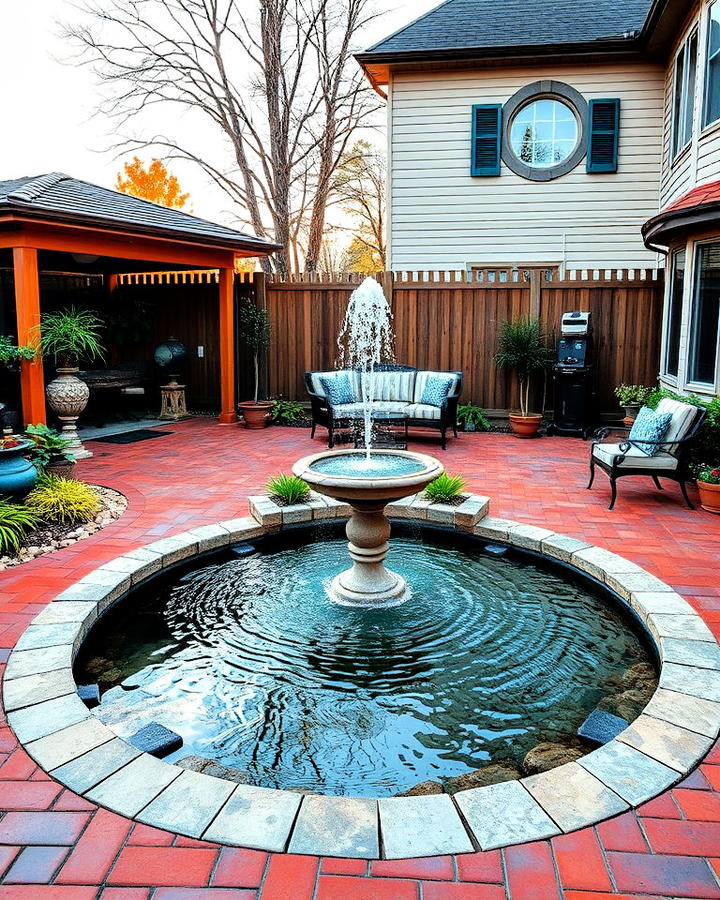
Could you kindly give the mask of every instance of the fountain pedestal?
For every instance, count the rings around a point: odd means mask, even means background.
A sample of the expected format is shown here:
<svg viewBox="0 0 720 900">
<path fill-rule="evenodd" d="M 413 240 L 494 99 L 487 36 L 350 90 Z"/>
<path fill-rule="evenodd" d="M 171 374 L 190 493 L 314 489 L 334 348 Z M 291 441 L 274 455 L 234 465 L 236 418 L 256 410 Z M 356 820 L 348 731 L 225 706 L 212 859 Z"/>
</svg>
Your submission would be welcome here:
<svg viewBox="0 0 720 900">
<path fill-rule="evenodd" d="M 403 451 L 378 450 L 371 453 L 372 466 L 367 475 L 362 475 L 366 454 L 363 450 L 315 453 L 295 463 L 292 471 L 311 485 L 316 491 L 350 504 L 351 512 L 346 528 L 349 553 L 353 563 L 352 567 L 336 576 L 331 583 L 329 593 L 336 602 L 346 605 L 373 607 L 398 605 L 408 597 L 408 588 L 404 578 L 385 568 L 384 561 L 389 549 L 390 523 L 384 511 L 388 503 L 419 492 L 445 470 L 435 457 Z M 327 471 L 327 463 L 332 463 L 332 471 Z"/>
<path fill-rule="evenodd" d="M 362 503 L 355 501 L 350 504 L 352 512 L 346 526 L 349 553 L 353 563 L 352 567 L 335 577 L 331 584 L 330 590 L 337 602 L 347 605 L 371 606 L 399 604 L 406 599 L 407 583 L 403 577 L 388 570 L 383 564 L 389 549 L 390 523 L 385 514 L 385 502 Z"/>
</svg>

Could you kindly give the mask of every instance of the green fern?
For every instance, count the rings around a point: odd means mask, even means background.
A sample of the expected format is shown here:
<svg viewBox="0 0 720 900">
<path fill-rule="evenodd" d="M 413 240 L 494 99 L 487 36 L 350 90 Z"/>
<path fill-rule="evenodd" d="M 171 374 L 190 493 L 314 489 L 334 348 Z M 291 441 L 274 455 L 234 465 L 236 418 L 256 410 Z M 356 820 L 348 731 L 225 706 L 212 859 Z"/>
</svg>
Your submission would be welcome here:
<svg viewBox="0 0 720 900">
<path fill-rule="evenodd" d="M 464 479 L 460 475 L 454 476 L 450 476 L 446 473 L 442 473 L 440 476 L 428 485 L 425 491 L 425 497 L 433 502 L 447 502 L 456 498 L 461 494 L 465 485 Z"/>
<path fill-rule="evenodd" d="M 38 518 L 32 511 L 21 505 L 0 501 L 0 552 L 4 554 L 11 552 L 16 553 L 19 549 L 22 541 L 26 534 L 32 530 L 37 524 Z"/>
</svg>

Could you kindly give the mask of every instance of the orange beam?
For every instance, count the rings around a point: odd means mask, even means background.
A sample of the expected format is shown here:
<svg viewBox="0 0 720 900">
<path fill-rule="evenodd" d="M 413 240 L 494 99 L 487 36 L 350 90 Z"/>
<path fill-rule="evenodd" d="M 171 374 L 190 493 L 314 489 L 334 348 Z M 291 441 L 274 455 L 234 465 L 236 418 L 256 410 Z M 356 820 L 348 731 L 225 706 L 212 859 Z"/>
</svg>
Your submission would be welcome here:
<svg viewBox="0 0 720 900">
<path fill-rule="evenodd" d="M 182 241 L 175 241 L 115 232 L 102 231 L 55 223 L 34 223 L 18 221 L 19 228 L 15 230 L 0 231 L 0 248 L 11 248 L 29 246 L 42 250 L 100 256 L 193 266 L 200 268 L 217 268 L 233 265 L 236 253 L 231 250 L 206 247 Z"/>
<path fill-rule="evenodd" d="M 38 339 L 37 327 L 40 322 L 40 305 L 37 249 L 28 247 L 16 247 L 13 251 L 14 274 L 18 340 L 19 345 L 34 344 Z M 46 414 L 42 360 L 39 355 L 33 360 L 22 360 L 20 378 L 23 416 L 25 424 L 33 424 L 46 423 Z"/>
<path fill-rule="evenodd" d="M 237 421 L 235 402 L 235 359 L 234 336 L 234 269 L 230 267 L 222 267 L 219 274 L 219 322 L 220 358 L 221 409 L 219 419 L 221 423 L 229 424 Z"/>
</svg>

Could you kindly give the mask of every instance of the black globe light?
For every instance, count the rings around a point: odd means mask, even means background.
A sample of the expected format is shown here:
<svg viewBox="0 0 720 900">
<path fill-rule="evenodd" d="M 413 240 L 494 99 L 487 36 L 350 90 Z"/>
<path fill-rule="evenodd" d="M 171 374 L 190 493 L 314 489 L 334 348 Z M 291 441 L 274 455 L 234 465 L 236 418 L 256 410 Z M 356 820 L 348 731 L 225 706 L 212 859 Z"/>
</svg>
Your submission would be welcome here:
<svg viewBox="0 0 720 900">
<path fill-rule="evenodd" d="M 162 372 L 167 374 L 172 384 L 179 377 L 185 367 L 188 352 L 186 346 L 180 341 L 171 337 L 157 346 L 154 352 L 154 359 L 155 363 Z"/>
</svg>

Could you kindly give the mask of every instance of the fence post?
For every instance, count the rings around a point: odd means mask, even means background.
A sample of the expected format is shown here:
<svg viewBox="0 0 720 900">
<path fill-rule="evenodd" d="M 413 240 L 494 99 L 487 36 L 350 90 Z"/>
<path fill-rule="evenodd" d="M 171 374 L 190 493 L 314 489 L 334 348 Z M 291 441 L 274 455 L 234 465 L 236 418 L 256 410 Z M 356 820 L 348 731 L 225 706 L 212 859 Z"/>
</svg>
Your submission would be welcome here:
<svg viewBox="0 0 720 900">
<path fill-rule="evenodd" d="M 535 319 L 539 319 L 541 310 L 541 301 L 542 273 L 538 268 L 531 268 L 530 273 L 529 317 Z"/>
<path fill-rule="evenodd" d="M 390 306 L 392 307 L 393 301 L 394 283 L 393 274 L 391 271 L 385 271 L 383 272 L 378 272 L 376 278 L 381 285 L 386 298 Z"/>
<path fill-rule="evenodd" d="M 263 272 L 254 272 L 254 280 L 255 304 L 257 308 L 267 309 L 267 275 Z M 259 396 L 268 397 L 269 385 L 269 355 L 272 350 L 272 337 L 270 347 L 265 353 L 261 363 L 259 375 Z M 271 323 L 271 331 L 276 323 Z"/>
</svg>

